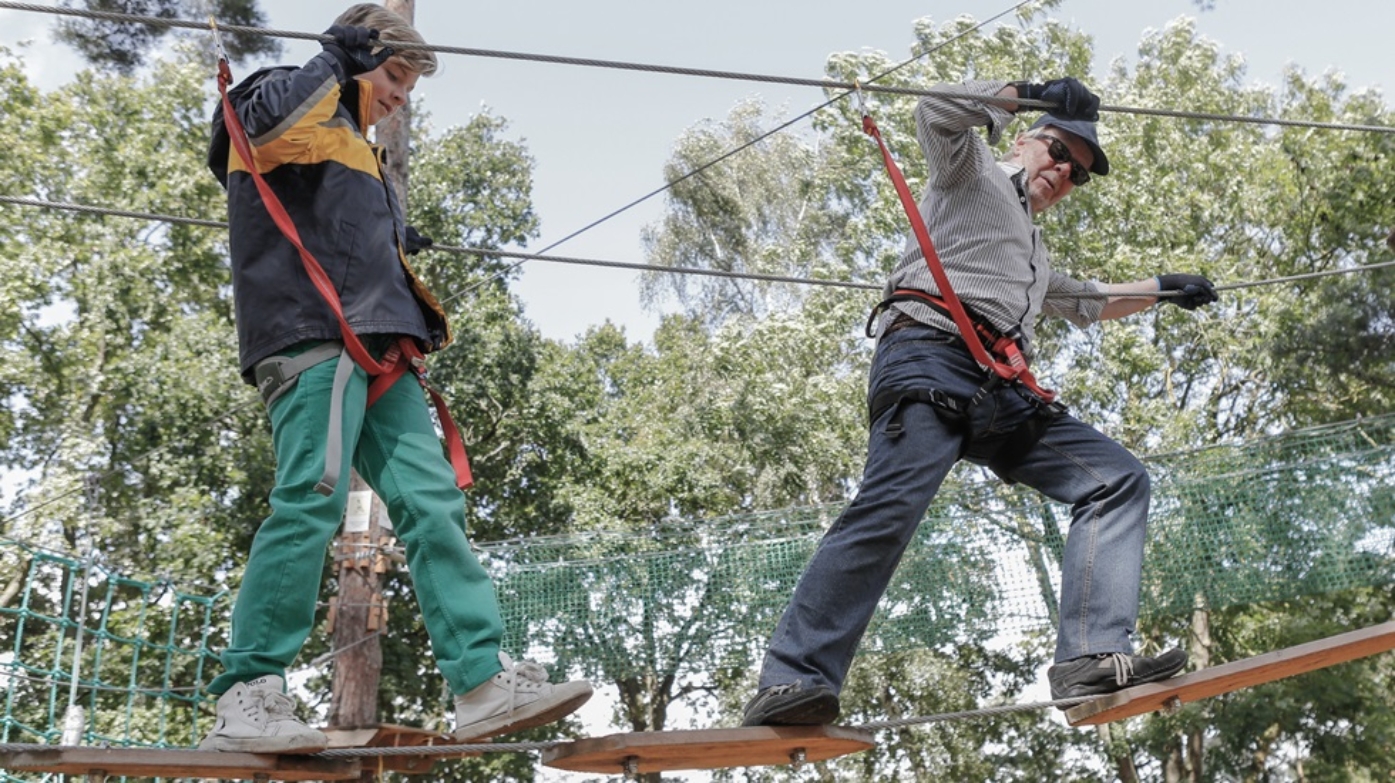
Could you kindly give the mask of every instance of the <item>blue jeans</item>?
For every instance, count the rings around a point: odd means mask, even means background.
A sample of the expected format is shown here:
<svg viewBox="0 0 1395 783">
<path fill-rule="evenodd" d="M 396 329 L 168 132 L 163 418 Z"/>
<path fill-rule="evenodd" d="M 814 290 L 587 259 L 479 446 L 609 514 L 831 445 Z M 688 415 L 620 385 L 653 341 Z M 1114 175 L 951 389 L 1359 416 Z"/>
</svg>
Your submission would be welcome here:
<svg viewBox="0 0 1395 783">
<path fill-rule="evenodd" d="M 904 551 L 949 470 L 958 461 L 965 437 L 962 427 L 942 417 L 930 403 L 908 403 L 899 409 L 904 430 L 894 438 L 884 431 L 894 412 L 886 409 L 871 423 L 868 454 L 862 484 L 854 499 L 827 532 L 803 574 L 769 644 L 758 687 L 794 682 L 841 690 L 854 653 Z M 1119 444 L 1068 414 L 1055 419 L 1035 446 L 1002 475 L 1072 507 L 1072 520 L 1064 552 L 1056 662 L 1107 652 L 1132 652 L 1130 637 L 1136 622 L 1150 485 L 1144 466 Z M 883 392 L 937 389 L 959 399 L 969 399 L 987 378 L 957 336 L 928 326 L 913 326 L 887 334 L 879 344 L 870 374 L 869 395 L 874 398 Z M 971 410 L 972 432 L 989 436 L 1008 433 L 1034 414 L 1036 408 L 1012 387 L 1000 387 Z"/>
</svg>

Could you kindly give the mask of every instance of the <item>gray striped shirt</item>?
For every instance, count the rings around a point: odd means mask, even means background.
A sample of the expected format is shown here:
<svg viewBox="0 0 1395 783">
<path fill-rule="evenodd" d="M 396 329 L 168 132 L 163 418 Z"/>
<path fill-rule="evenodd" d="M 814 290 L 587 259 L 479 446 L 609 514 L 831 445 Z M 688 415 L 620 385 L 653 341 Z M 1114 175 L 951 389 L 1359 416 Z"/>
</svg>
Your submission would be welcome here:
<svg viewBox="0 0 1395 783">
<path fill-rule="evenodd" d="M 1078 281 L 1053 271 L 1038 228 L 1034 225 L 1026 189 L 1025 172 L 1020 166 L 998 162 L 977 128 L 987 126 L 991 143 L 996 143 L 1013 116 L 995 103 L 935 96 L 922 98 L 916 108 L 917 136 L 928 165 L 928 181 L 919 209 L 955 294 L 974 312 L 1004 333 L 1018 326 L 1022 331 L 1024 353 L 1031 356 L 1035 322 L 1040 314 L 1062 317 L 1081 327 L 1098 321 L 1105 302 L 1103 298 L 1055 296 L 1062 293 L 1100 290 L 1095 283 Z M 939 293 L 913 234 L 885 288 L 887 297 L 896 289 L 907 288 Z M 891 308 L 937 328 L 957 331 L 952 322 L 924 304 L 911 302 L 894 304 Z M 967 96 L 994 95 L 1007 84 L 1000 80 L 936 86 L 937 91 L 960 91 Z M 895 312 L 883 316 L 878 333 L 889 324 Z"/>
</svg>

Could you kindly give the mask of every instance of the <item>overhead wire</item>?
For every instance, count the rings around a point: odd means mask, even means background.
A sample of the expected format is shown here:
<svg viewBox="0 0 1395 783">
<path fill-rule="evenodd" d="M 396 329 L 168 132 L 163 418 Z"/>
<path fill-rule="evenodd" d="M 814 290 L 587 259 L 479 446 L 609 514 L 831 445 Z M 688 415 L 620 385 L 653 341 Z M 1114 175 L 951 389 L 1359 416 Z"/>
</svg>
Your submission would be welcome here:
<svg viewBox="0 0 1395 783">
<path fill-rule="evenodd" d="M 867 86 L 856 83 L 847 83 L 842 92 L 706 162 L 596 220 L 544 247 L 539 253 L 546 253 L 580 234 L 605 222 L 748 149 L 840 101 L 857 93 L 858 88 L 870 89 L 878 85 L 871 84 L 897 72 L 924 57 L 1035 1 L 1022 0 L 1014 5 L 951 37 L 945 41 L 887 70 L 869 78 Z M 530 259 L 523 259 L 496 274 L 447 297 L 444 302 L 451 301 L 516 270 Z"/>
<path fill-rule="evenodd" d="M 551 255 L 480 247 L 433 244 L 424 252 L 442 252 L 459 255 L 478 256 L 493 256 L 597 267 L 626 269 L 654 273 L 664 273 L 861 290 L 880 291 L 885 286 L 873 283 L 687 267 L 677 267 L 602 259 Z M 22 197 L 0 195 L 0 204 L 6 204 L 75 212 L 98 216 L 112 216 L 151 221 L 223 229 L 228 229 L 228 223 L 221 221 Z M 1217 291 L 1238 290 L 1336 276 L 1375 271 L 1395 266 L 1394 260 L 1279 277 L 1215 285 Z M 1185 296 L 1182 292 L 1157 291 L 1132 293 L 1064 292 L 1052 295 L 1066 298 L 1151 297 Z"/>
<path fill-rule="evenodd" d="M 417 49 L 440 53 L 636 71 L 814 87 L 843 92 L 791 119 L 551 243 L 536 253 L 515 255 L 520 261 L 442 299 L 448 303 L 512 272 L 530 260 L 542 260 L 541 255 L 723 161 L 860 90 L 866 92 L 916 96 L 960 96 L 956 93 L 919 88 L 888 86 L 875 83 L 922 58 L 1037 0 L 1024 0 L 864 82 L 804 78 L 709 69 L 690 68 L 621 61 L 383 40 L 382 44 L 401 49 Z M 327 35 L 252 26 L 201 22 L 124 13 L 58 7 L 0 0 L 0 8 L 126 23 L 143 24 L 158 28 L 212 29 L 234 33 L 325 42 L 333 39 Z M 1100 111 L 1202 120 L 1385 133 L 1395 133 L 1395 126 L 1321 122 L 1295 119 L 1147 108 L 1101 104 Z M 1023 98 L 1009 101 L 1026 108 L 1054 108 L 1053 103 Z M 988 97 L 982 100 L 1006 102 L 1010 100 Z M 575 259 L 552 258 L 565 264 Z"/>
<path fill-rule="evenodd" d="M 648 264 L 546 255 L 550 250 L 690 178 L 722 162 L 847 97 L 861 91 L 920 96 L 942 94 L 932 90 L 883 86 L 874 83 L 1036 0 L 1025 0 L 862 82 L 805 79 L 556 56 L 501 52 L 488 50 L 384 41 L 388 45 L 465 55 L 488 56 L 559 63 L 812 86 L 843 91 L 820 104 L 701 165 L 533 253 L 469 247 L 437 246 L 444 252 L 520 259 L 516 264 L 443 299 L 446 303 L 514 270 L 530 260 L 748 280 L 874 290 L 883 288 L 877 284 L 684 267 L 666 267 Z M 1395 127 L 1343 124 L 1102 105 L 1100 110 L 1219 121 L 1232 121 L 1390 133 Z M 150 25 L 163 28 L 210 29 L 206 23 L 122 13 L 63 8 L 0 0 L 0 8 Z M 0 203 L 46 207 L 81 212 L 225 229 L 226 222 L 0 195 Z M 1375 270 L 1395 265 L 1395 261 L 1270 279 L 1215 286 L 1218 291 Z M 221 31 L 320 41 L 332 40 L 326 35 L 239 25 L 220 25 Z M 6 524 L 77 493 L 81 488 L 59 495 L 4 520 Z M 254 400 L 212 418 L 205 426 L 250 406 Z M 1112 294 L 1127 297 L 1182 295 L 1178 292 L 1158 292 L 1150 294 Z M 148 458 L 169 446 L 161 446 L 136 457 L 132 463 Z M 1015 103 L 1051 107 L 1050 103 L 1020 99 Z M 98 475 L 103 480 L 118 472 L 114 470 Z M 1096 297 L 1104 295 L 1085 293 L 1076 296 Z"/>
<path fill-rule="evenodd" d="M 507 51 L 380 39 L 382 44 L 401 50 L 418 50 L 466 56 L 678 75 L 820 88 L 827 90 L 854 90 L 860 85 L 855 82 L 621 61 L 570 56 Z M 1395 127 L 1300 120 L 1286 118 L 1234 115 L 1101 104 L 1100 111 L 1298 127 L 1395 133 Z M 159 28 L 176 28 L 206 31 L 211 27 L 209 22 L 59 7 L 0 0 L 0 9 L 34 12 L 146 25 Z M 324 42 L 333 41 L 328 35 L 253 26 L 216 23 L 216 29 L 225 32 Z M 947 96 L 956 94 L 919 88 L 878 85 L 869 82 L 860 84 L 863 91 L 910 96 Z M 1011 99 L 1012 103 L 1035 108 L 1054 108 L 1054 103 L 1024 99 Z M 1024 1 L 966 31 L 971 32 L 996 19 L 1036 0 Z"/>
</svg>

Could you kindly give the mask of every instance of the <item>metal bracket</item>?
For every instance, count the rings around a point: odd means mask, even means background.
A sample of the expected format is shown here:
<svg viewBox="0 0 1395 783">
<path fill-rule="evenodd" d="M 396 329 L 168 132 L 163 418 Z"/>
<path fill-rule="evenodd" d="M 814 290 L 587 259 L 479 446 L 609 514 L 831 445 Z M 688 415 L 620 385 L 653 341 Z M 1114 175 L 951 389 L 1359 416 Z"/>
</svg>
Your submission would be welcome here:
<svg viewBox="0 0 1395 783">
<path fill-rule="evenodd" d="M 793 770 L 797 771 L 801 769 L 807 760 L 806 748 L 797 748 L 790 753 L 790 760 Z"/>
</svg>

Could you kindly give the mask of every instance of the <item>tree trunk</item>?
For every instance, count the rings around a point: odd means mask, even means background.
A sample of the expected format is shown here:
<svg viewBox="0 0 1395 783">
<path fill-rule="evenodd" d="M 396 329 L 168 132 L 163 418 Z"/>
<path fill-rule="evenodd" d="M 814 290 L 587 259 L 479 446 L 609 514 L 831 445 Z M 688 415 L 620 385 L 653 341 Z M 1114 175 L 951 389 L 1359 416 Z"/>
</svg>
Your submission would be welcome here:
<svg viewBox="0 0 1395 783">
<path fill-rule="evenodd" d="M 1126 740 L 1113 738 L 1109 723 L 1098 724 L 1097 730 L 1108 755 L 1114 762 L 1117 774 L 1117 778 L 1120 783 L 1140 783 L 1139 776 Z"/>
<path fill-rule="evenodd" d="M 1211 664 L 1211 656 L 1212 640 L 1210 632 L 1210 611 L 1205 605 L 1204 598 L 1198 597 L 1198 607 L 1193 612 L 1191 620 L 1191 632 L 1189 642 L 1189 651 L 1190 659 L 1198 670 L 1208 668 Z M 1204 730 L 1198 727 L 1186 736 L 1186 763 L 1187 779 L 1193 783 L 1198 783 L 1204 779 Z"/>
</svg>

